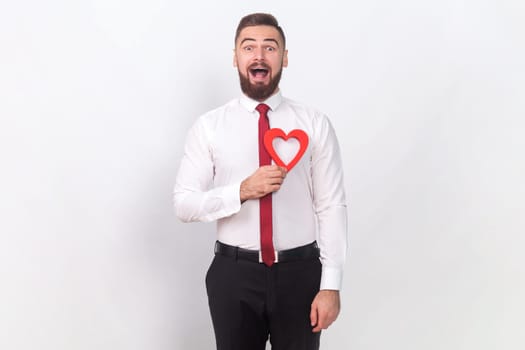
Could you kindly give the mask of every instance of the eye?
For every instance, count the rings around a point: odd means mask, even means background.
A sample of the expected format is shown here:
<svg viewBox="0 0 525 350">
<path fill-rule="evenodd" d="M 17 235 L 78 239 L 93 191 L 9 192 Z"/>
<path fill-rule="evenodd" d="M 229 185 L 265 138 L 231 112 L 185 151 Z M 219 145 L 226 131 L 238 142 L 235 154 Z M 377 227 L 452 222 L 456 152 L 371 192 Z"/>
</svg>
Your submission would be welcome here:
<svg viewBox="0 0 525 350">
<path fill-rule="evenodd" d="M 270 46 L 266 47 L 266 50 L 270 52 L 272 52 L 276 50 L 274 47 Z"/>
<path fill-rule="evenodd" d="M 253 50 L 253 47 L 251 46 L 246 46 L 242 49 L 245 51 L 249 52 Z"/>
</svg>

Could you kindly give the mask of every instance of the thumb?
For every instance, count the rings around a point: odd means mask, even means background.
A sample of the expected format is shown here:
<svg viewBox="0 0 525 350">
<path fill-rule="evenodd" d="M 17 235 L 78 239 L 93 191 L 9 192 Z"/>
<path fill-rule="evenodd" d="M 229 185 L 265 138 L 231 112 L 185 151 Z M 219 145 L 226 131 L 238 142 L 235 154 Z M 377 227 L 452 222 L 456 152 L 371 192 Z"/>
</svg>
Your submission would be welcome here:
<svg viewBox="0 0 525 350">
<path fill-rule="evenodd" d="M 310 317 L 311 325 L 311 326 L 315 326 L 317 323 L 318 319 L 317 304 L 314 302 L 311 307 Z"/>
</svg>

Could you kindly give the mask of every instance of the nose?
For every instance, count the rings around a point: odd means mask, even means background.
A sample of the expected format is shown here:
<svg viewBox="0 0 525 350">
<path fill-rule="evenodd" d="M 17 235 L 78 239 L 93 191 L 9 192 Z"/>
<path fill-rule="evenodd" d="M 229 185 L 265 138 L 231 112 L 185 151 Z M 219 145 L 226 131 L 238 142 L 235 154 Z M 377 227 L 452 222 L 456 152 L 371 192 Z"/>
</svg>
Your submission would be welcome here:
<svg viewBox="0 0 525 350">
<path fill-rule="evenodd" d="M 254 51 L 254 53 L 255 59 L 260 60 L 264 60 L 265 54 L 265 52 L 263 48 L 261 47 L 257 47 Z"/>
</svg>

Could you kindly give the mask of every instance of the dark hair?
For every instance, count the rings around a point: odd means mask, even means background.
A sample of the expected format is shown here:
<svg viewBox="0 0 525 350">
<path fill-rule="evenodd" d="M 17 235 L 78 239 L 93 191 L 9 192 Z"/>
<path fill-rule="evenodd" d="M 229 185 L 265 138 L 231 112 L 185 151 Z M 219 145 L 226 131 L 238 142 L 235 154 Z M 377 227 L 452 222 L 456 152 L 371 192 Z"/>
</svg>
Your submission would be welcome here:
<svg viewBox="0 0 525 350">
<path fill-rule="evenodd" d="M 273 15 L 264 13 L 254 13 L 243 17 L 240 21 L 237 28 L 235 38 L 235 43 L 236 43 L 241 31 L 246 27 L 253 26 L 265 25 L 274 27 L 278 31 L 282 38 L 284 47 L 286 47 L 286 42 L 285 35 L 282 29 L 279 25 L 277 19 Z"/>
</svg>

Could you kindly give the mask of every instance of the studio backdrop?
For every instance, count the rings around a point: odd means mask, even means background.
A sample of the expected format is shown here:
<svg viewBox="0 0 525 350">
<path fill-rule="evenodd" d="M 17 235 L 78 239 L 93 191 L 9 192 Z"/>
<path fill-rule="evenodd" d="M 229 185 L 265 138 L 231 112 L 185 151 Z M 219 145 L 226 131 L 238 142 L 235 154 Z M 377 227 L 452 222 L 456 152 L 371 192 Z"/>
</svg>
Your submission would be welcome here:
<svg viewBox="0 0 525 350">
<path fill-rule="evenodd" d="M 283 74 L 281 89 L 285 96 L 317 108 L 330 116 L 342 149 L 348 205 L 350 254 L 345 268 L 341 318 L 321 336 L 323 349 L 385 350 L 524 349 L 525 282 L 524 234 L 525 66 L 525 9 L 522 1 L 426 0 L 319 1 L 210 1 L 124 0 L 48 1 L 24 0 L 0 4 L 0 348 L 7 350 L 203 350 L 215 347 L 203 278 L 212 258 L 215 224 L 183 224 L 176 219 L 172 207 L 172 191 L 187 131 L 198 116 L 240 95 L 237 72 L 232 63 L 234 32 L 240 17 L 252 12 L 270 12 L 277 17 L 286 32 L 290 64 Z"/>
</svg>

